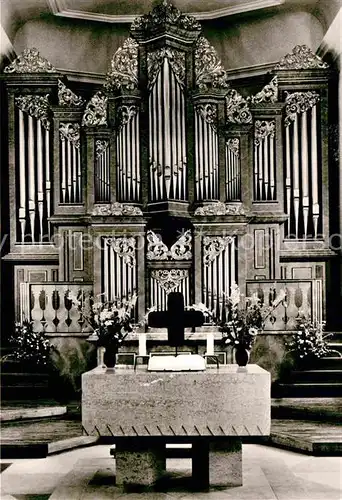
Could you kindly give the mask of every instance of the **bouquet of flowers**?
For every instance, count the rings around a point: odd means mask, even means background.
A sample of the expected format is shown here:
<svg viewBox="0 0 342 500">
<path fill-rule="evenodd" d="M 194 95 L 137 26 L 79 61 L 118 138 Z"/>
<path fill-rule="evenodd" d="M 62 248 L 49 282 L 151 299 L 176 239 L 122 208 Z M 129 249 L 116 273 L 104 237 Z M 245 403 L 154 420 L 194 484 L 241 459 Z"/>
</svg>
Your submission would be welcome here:
<svg viewBox="0 0 342 500">
<path fill-rule="evenodd" d="M 323 334 L 325 324 L 321 323 L 316 325 L 304 316 L 300 316 L 297 320 L 297 330 L 286 344 L 289 349 L 289 352 L 293 352 L 296 358 L 302 359 L 319 358 L 331 354 L 342 355 L 338 352 L 330 349 L 327 340 L 333 334 Z"/>
<path fill-rule="evenodd" d="M 82 317 L 90 326 L 94 331 L 87 339 L 91 341 L 96 341 L 98 346 L 115 349 L 117 350 L 119 346 L 133 329 L 132 324 L 132 311 L 136 303 L 137 297 L 135 294 L 129 299 L 123 299 L 112 301 L 105 301 L 91 302 L 90 307 L 85 307 L 83 300 L 69 293 L 68 297 L 72 302 L 82 313 Z"/>
<path fill-rule="evenodd" d="M 14 348 L 13 352 L 8 356 L 19 361 L 26 361 L 39 366 L 45 366 L 48 364 L 50 351 L 52 348 L 48 339 L 45 338 L 44 333 L 40 332 L 35 332 L 33 329 L 33 322 L 24 319 L 22 323 L 16 323 L 14 335 L 11 336 L 9 340 Z"/>
<path fill-rule="evenodd" d="M 250 350 L 255 341 L 257 334 L 264 329 L 265 320 L 269 317 L 277 306 L 286 299 L 286 294 L 283 289 L 269 307 L 265 306 L 255 293 L 251 298 L 243 298 L 238 286 L 235 282 L 231 287 L 231 294 L 226 298 L 227 320 L 219 325 L 222 337 L 226 344 L 230 345 L 235 348 L 240 347 Z"/>
</svg>

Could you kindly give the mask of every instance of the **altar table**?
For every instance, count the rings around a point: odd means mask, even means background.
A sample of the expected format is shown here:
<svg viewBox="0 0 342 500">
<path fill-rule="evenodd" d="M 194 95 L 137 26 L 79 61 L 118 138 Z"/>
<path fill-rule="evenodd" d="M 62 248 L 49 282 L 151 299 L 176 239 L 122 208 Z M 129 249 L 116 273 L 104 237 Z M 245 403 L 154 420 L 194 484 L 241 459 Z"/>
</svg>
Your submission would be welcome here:
<svg viewBox="0 0 342 500">
<path fill-rule="evenodd" d="M 256 365 L 248 365 L 244 370 L 235 365 L 221 365 L 219 369 L 210 368 L 203 372 L 148 372 L 146 368 L 141 368 L 137 371 L 117 367 L 114 371 L 102 371 L 97 368 L 82 375 L 82 425 L 87 435 L 99 435 L 116 444 L 116 483 L 123 485 L 151 485 L 160 479 L 165 471 L 165 443 L 191 443 L 193 452 L 192 469 L 193 477 L 204 486 L 242 486 L 242 459 L 241 436 L 267 436 L 270 432 L 270 373 Z"/>
</svg>

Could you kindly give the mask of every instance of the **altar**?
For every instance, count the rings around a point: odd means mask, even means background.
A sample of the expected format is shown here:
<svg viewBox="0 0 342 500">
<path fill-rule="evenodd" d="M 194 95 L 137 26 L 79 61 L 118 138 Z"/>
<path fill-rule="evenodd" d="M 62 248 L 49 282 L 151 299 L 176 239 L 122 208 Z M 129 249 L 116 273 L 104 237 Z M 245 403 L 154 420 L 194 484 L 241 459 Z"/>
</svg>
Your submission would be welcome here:
<svg viewBox="0 0 342 500">
<path fill-rule="evenodd" d="M 97 368 L 82 375 L 82 425 L 87 435 L 98 435 L 116 444 L 116 485 L 131 485 L 150 486 L 162 478 L 166 468 L 165 447 L 167 443 L 190 443 L 192 447 L 192 476 L 205 488 L 209 486 L 242 486 L 242 458 L 241 437 L 246 436 L 267 436 L 270 432 L 270 373 L 256 365 L 248 365 L 244 370 L 235 365 L 222 365 L 219 369 L 213 368 L 196 372 L 152 372 L 143 367 L 136 371 L 117 367 L 114 371 L 102 371 Z"/>
</svg>

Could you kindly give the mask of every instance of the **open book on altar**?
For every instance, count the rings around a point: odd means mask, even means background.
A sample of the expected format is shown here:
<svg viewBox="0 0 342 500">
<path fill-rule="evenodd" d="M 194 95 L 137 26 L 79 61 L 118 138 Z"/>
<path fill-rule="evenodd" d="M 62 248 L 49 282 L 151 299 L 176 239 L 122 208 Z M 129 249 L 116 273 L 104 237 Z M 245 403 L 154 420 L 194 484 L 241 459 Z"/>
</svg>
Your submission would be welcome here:
<svg viewBox="0 0 342 500">
<path fill-rule="evenodd" d="M 180 354 L 176 356 L 169 355 L 167 356 L 152 356 L 149 361 L 148 366 L 148 371 L 202 371 L 206 369 L 205 363 L 205 359 L 201 356 L 196 354 Z"/>
</svg>

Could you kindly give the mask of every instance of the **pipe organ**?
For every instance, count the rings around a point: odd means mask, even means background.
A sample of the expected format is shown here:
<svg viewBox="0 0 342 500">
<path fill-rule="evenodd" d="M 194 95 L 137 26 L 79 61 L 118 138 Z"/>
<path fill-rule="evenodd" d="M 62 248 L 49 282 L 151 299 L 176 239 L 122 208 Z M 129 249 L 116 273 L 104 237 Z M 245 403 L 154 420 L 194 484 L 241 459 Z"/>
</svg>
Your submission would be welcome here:
<svg viewBox="0 0 342 500">
<path fill-rule="evenodd" d="M 329 176 L 334 167 L 327 145 L 330 70 L 326 63 L 304 46 L 298 46 L 280 61 L 265 78 L 269 82 L 255 95 L 246 95 L 261 82 L 253 77 L 247 86 L 236 91 L 231 73 L 225 70 L 215 49 L 203 35 L 199 23 L 193 18 L 184 15 L 166 1 L 156 7 L 152 16 L 142 16 L 132 23 L 130 36 L 114 54 L 102 88 L 68 80 L 34 49 L 28 49 L 6 68 L 3 78 L 8 106 L 8 212 L 10 223 L 10 239 L 7 260 L 12 261 L 18 298 L 21 283 L 37 279 L 37 272 L 21 266 L 40 266 L 46 279 L 57 279 L 56 266 L 61 281 L 92 284 L 95 291 L 110 300 L 124 300 L 137 292 L 139 301 L 134 317 L 142 319 L 147 307 L 165 308 L 169 291 L 181 290 L 187 305 L 203 301 L 221 320 L 226 317 L 225 299 L 235 281 L 246 294 L 246 284 L 257 280 L 263 290 L 273 280 L 303 282 L 303 289 L 320 290 L 319 304 L 328 293 L 325 277 L 336 256 L 329 246 L 331 223 L 329 208 L 336 200 L 329 198 Z M 58 235 L 63 245 L 56 246 L 52 235 Z"/>
</svg>

